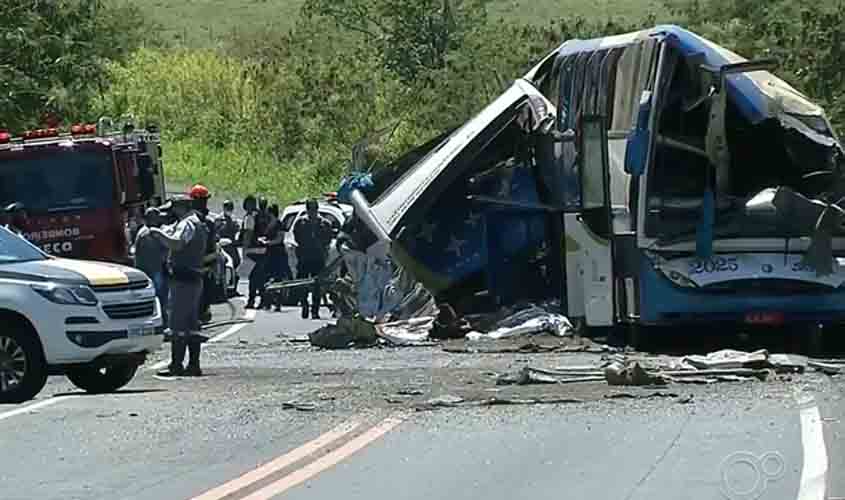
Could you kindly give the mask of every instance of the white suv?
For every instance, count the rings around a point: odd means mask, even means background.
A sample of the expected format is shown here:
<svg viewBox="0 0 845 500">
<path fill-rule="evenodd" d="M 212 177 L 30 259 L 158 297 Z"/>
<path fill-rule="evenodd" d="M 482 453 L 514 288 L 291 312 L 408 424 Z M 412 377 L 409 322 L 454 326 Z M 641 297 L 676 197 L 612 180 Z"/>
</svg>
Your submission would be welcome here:
<svg viewBox="0 0 845 500">
<path fill-rule="evenodd" d="M 128 384 L 148 354 L 160 348 L 163 340 L 161 309 L 150 279 L 141 271 L 120 265 L 51 257 L 5 228 L 0 227 L 0 325 L 0 403 L 23 402 L 35 396 L 45 386 L 47 375 L 64 375 L 79 388 L 94 393 L 112 392 Z"/>
</svg>

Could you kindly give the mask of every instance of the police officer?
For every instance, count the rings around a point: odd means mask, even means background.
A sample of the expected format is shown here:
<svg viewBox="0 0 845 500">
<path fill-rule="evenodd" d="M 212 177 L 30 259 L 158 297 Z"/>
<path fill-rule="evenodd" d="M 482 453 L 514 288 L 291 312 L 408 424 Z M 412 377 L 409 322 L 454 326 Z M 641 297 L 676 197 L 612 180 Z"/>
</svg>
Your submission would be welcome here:
<svg viewBox="0 0 845 500">
<path fill-rule="evenodd" d="M 216 226 L 217 234 L 220 239 L 227 239 L 232 242 L 223 247 L 223 250 L 229 255 L 232 260 L 234 269 L 237 270 L 241 262 L 241 257 L 238 251 L 236 240 L 240 230 L 240 225 L 233 215 L 234 207 L 234 203 L 228 199 L 223 202 L 223 214 L 215 220 Z"/>
<path fill-rule="evenodd" d="M 249 275 L 249 295 L 246 308 L 251 309 L 256 307 L 255 301 L 258 295 L 264 296 L 264 288 L 266 281 L 266 248 L 263 243 L 264 239 L 263 230 L 259 224 L 259 215 L 256 197 L 250 194 L 244 199 L 243 207 L 246 212 L 241 234 L 245 257 L 253 261 L 253 267 Z"/>
<path fill-rule="evenodd" d="M 203 262 L 208 236 L 204 222 L 193 208 L 193 199 L 188 195 L 178 195 L 162 208 L 170 210 L 178 220 L 174 225 L 161 228 L 150 228 L 151 232 L 170 249 L 170 296 L 171 304 L 170 325 L 172 333 L 171 356 L 171 363 L 165 375 L 177 376 L 182 375 L 200 376 L 202 372 L 200 366 L 201 342 L 206 339 L 199 333 L 199 312 L 203 286 Z M 183 366 L 186 346 L 189 352 L 189 362 L 186 370 Z"/>
<path fill-rule="evenodd" d="M 211 195 L 208 189 L 202 184 L 195 184 L 188 193 L 193 201 L 193 208 L 198 214 L 205 225 L 207 234 L 206 246 L 203 261 L 203 291 L 200 310 L 200 321 L 206 323 L 211 321 L 211 305 L 214 300 L 214 295 L 217 289 L 215 285 L 215 269 L 218 263 L 216 222 L 210 215 L 207 204 Z"/>
<path fill-rule="evenodd" d="M 325 268 L 330 243 L 333 235 L 332 224 L 325 218 L 319 215 L 317 200 L 309 199 L 306 203 L 306 216 L 299 219 L 293 228 L 296 244 L 298 278 L 316 277 Z M 319 308 L 322 296 L 319 281 L 315 280 L 312 290 L 313 300 L 310 310 L 312 319 L 319 319 Z M 301 299 L 302 317 L 308 319 L 309 307 L 308 294 L 306 290 Z"/>
<path fill-rule="evenodd" d="M 146 273 L 152 280 L 161 306 L 164 326 L 168 327 L 169 287 L 169 277 L 166 267 L 169 249 L 151 232 L 152 228 L 160 227 L 162 218 L 157 208 L 151 207 L 144 212 L 143 223 L 138 229 L 135 241 L 134 266 Z"/>
<path fill-rule="evenodd" d="M 24 205 L 19 202 L 14 202 L 5 207 L 4 211 L 6 216 L 6 228 L 20 237 L 25 237 L 24 230 L 28 223 L 28 215 Z"/>
</svg>

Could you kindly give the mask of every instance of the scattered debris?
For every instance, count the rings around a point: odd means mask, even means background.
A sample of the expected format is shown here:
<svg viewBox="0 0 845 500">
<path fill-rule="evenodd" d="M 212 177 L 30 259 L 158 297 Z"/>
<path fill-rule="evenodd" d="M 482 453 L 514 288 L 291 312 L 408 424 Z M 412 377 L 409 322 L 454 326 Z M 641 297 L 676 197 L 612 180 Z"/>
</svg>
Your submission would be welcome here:
<svg viewBox="0 0 845 500">
<path fill-rule="evenodd" d="M 426 401 L 425 405 L 432 408 L 445 407 L 454 407 L 466 401 L 461 397 L 450 395 L 444 395 L 437 397 L 433 398 Z"/>
<path fill-rule="evenodd" d="M 823 362 L 811 360 L 809 360 L 807 364 L 809 367 L 813 368 L 817 371 L 821 372 L 828 375 L 836 375 L 841 372 L 842 366 L 830 363 Z"/>
<path fill-rule="evenodd" d="M 328 349 L 347 349 L 353 347 L 368 347 L 376 344 L 378 339 L 375 329 L 373 324 L 358 318 L 340 318 L 335 325 L 327 325 L 309 334 L 309 338 L 312 345 Z"/>
<path fill-rule="evenodd" d="M 423 404 L 415 406 L 417 411 L 424 411 L 442 408 L 448 408 L 470 406 L 489 406 L 512 405 L 536 405 L 563 404 L 582 403 L 583 400 L 575 398 L 524 398 L 494 397 L 478 400 L 473 400 L 469 401 L 459 398 L 453 396 L 449 396 L 450 400 L 447 402 L 440 401 L 441 397 L 430 400 Z"/>
<path fill-rule="evenodd" d="M 398 395 L 407 396 L 413 396 L 425 394 L 423 390 L 418 388 L 404 388 L 399 390 L 398 390 L 396 394 Z"/>
<path fill-rule="evenodd" d="M 313 411 L 317 409 L 317 405 L 313 403 L 309 402 L 301 402 L 293 400 L 291 401 L 285 402 L 281 405 L 283 409 L 295 409 L 299 411 L 304 411 L 308 412 Z"/>
<path fill-rule="evenodd" d="M 604 371 L 604 377 L 609 385 L 637 386 L 660 385 L 667 385 L 667 379 L 660 374 L 648 373 L 638 362 L 634 361 L 625 364 L 614 362 L 607 366 Z"/>
<path fill-rule="evenodd" d="M 573 334 L 573 326 L 565 316 L 552 311 L 550 306 L 529 305 L 530 306 L 511 315 L 498 322 L 493 330 L 486 333 L 472 331 L 466 335 L 467 340 L 474 341 L 495 340 L 539 333 L 546 332 L 558 337 L 562 337 Z"/>
<path fill-rule="evenodd" d="M 772 367 L 779 373 L 804 373 L 808 365 L 808 358 L 804 356 L 792 354 L 772 354 L 768 356 L 768 360 Z"/>
<path fill-rule="evenodd" d="M 689 396 L 684 396 L 677 399 L 677 403 L 682 404 L 690 404 L 694 402 L 694 398 L 693 395 L 687 395 Z"/>
<path fill-rule="evenodd" d="M 346 374 L 346 370 L 341 369 L 339 370 L 316 371 L 312 372 L 313 377 L 314 376 L 341 376 Z"/>
<path fill-rule="evenodd" d="M 604 396 L 607 399 L 640 399 L 663 398 L 679 398 L 678 394 L 670 392 L 658 391 L 653 392 L 643 393 L 636 393 L 620 392 L 608 394 Z"/>
<path fill-rule="evenodd" d="M 375 325 L 375 330 L 377 335 L 394 345 L 400 346 L 423 345 L 432 345 L 427 340 L 435 324 L 435 318 L 431 316 L 423 316 L 399 321 Z"/>
<path fill-rule="evenodd" d="M 749 368 L 761 368 L 769 366 L 769 353 L 765 350 L 758 350 L 751 353 L 727 349 L 710 353 L 705 356 L 697 355 L 690 355 L 682 358 L 681 363 L 696 369 L 724 369 Z"/>
</svg>

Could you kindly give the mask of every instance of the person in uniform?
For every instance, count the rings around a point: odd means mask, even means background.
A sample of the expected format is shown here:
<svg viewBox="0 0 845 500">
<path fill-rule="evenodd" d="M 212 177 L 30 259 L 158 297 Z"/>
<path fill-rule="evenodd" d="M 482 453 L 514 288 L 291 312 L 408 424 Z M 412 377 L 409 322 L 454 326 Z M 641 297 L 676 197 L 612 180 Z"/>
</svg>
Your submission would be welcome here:
<svg viewBox="0 0 845 500">
<path fill-rule="evenodd" d="M 299 219 L 293 229 L 297 246 L 296 251 L 297 261 L 298 279 L 317 277 L 325 267 L 333 232 L 332 224 L 325 218 L 319 215 L 317 200 L 309 199 L 306 203 L 306 216 Z M 311 317 L 319 320 L 319 308 L 322 296 L 319 281 L 315 280 L 311 290 L 313 301 L 310 308 Z M 306 291 L 301 298 L 302 318 L 308 318 L 309 310 L 308 292 Z"/>
<path fill-rule="evenodd" d="M 269 207 L 268 212 L 271 217 L 266 236 L 267 254 L 268 281 L 282 281 L 290 278 L 291 275 L 286 252 L 284 248 L 284 235 L 279 218 L 279 209 L 278 205 L 274 204 Z M 278 313 L 281 309 L 281 294 L 277 292 L 271 297 L 267 297 L 267 308 L 269 309 L 272 304 Z"/>
<path fill-rule="evenodd" d="M 245 257 L 253 261 L 253 267 L 249 275 L 249 294 L 246 309 L 254 309 L 257 296 L 264 294 L 264 287 L 266 280 L 266 268 L 265 264 L 266 248 L 262 243 L 263 236 L 258 221 L 258 209 L 256 197 L 250 194 L 244 199 L 243 206 L 246 213 L 244 219 L 241 234 Z"/>
<path fill-rule="evenodd" d="M 211 216 L 208 207 L 208 201 L 211 196 L 210 191 L 203 184 L 196 184 L 189 191 L 193 209 L 198 213 L 206 228 L 207 238 L 205 252 L 203 258 L 203 291 L 200 310 L 200 320 L 203 324 L 212 320 L 211 305 L 214 301 L 217 289 L 215 281 L 215 269 L 218 265 L 217 240 L 217 227 L 215 219 Z"/>
<path fill-rule="evenodd" d="M 199 332 L 199 315 L 203 284 L 203 259 L 208 238 L 205 224 L 193 207 L 193 199 L 188 195 L 180 195 L 173 198 L 164 208 L 170 210 L 178 220 L 174 225 L 161 228 L 151 228 L 150 232 L 170 249 L 170 297 L 171 303 L 170 326 L 172 333 L 171 362 L 166 374 L 171 376 L 182 375 L 200 376 L 202 372 L 200 366 L 201 343 L 206 339 Z M 183 365 L 186 346 L 189 352 L 189 360 L 187 370 Z"/>
<path fill-rule="evenodd" d="M 151 207 L 144 212 L 143 223 L 138 229 L 134 245 L 134 266 L 148 275 L 153 282 L 162 312 L 164 328 L 168 328 L 169 286 L 168 272 L 166 268 L 169 250 L 160 240 L 152 234 L 151 229 L 161 227 L 161 215 L 157 208 Z"/>
<path fill-rule="evenodd" d="M 24 205 L 19 202 L 14 202 L 5 207 L 4 211 L 6 216 L 6 223 L 5 225 L 7 229 L 19 236 L 25 238 L 25 229 L 28 224 L 28 215 Z"/>
<path fill-rule="evenodd" d="M 223 250 L 229 255 L 232 260 L 234 269 L 237 270 L 241 262 L 241 257 L 237 247 L 237 238 L 240 231 L 240 224 L 234 217 L 233 213 L 234 209 L 234 203 L 228 199 L 223 202 L 223 214 L 215 220 L 216 226 L 217 234 L 221 240 L 226 238 L 231 242 L 223 247 Z"/>
</svg>

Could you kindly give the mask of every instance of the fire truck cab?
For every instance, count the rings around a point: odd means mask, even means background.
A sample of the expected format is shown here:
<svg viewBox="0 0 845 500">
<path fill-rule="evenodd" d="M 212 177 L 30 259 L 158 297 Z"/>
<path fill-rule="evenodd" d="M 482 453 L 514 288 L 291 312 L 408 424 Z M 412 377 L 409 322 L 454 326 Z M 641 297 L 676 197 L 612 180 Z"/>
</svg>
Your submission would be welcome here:
<svg viewBox="0 0 845 500">
<path fill-rule="evenodd" d="M 157 126 L 137 130 L 129 119 L 118 124 L 107 118 L 101 118 L 97 124 L 77 124 L 64 131 L 54 128 L 28 131 L 18 137 L 0 130 L 0 206 L 18 202 L 24 205 L 29 219 L 23 228 L 26 238 L 48 253 L 64 257 L 111 261 L 124 263 L 129 261 L 130 243 L 125 229 L 131 218 L 139 216 L 146 207 L 160 204 L 165 196 L 164 172 L 162 167 L 160 138 Z"/>
</svg>

